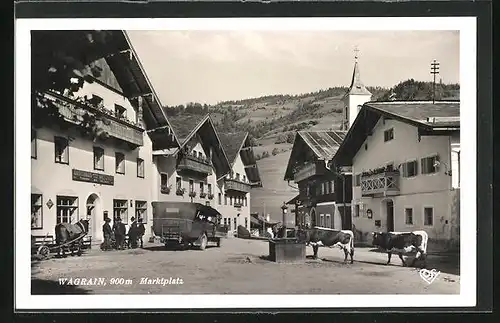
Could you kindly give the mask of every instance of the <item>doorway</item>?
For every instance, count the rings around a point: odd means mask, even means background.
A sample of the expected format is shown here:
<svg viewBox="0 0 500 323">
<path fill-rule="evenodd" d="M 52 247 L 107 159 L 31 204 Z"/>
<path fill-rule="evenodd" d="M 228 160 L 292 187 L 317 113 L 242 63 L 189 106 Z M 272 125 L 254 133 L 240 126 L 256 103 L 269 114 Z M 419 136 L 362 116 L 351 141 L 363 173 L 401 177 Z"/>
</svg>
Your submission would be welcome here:
<svg viewBox="0 0 500 323">
<path fill-rule="evenodd" d="M 387 226 L 387 230 L 388 232 L 392 232 L 395 230 L 394 225 L 394 208 L 393 201 L 391 200 L 386 200 L 386 206 Z"/>
<path fill-rule="evenodd" d="M 95 194 L 91 194 L 88 198 L 86 204 L 86 219 L 89 220 L 89 234 L 92 238 L 92 240 L 101 240 L 102 238 L 100 234 L 98 218 L 100 203 L 99 197 Z"/>
</svg>

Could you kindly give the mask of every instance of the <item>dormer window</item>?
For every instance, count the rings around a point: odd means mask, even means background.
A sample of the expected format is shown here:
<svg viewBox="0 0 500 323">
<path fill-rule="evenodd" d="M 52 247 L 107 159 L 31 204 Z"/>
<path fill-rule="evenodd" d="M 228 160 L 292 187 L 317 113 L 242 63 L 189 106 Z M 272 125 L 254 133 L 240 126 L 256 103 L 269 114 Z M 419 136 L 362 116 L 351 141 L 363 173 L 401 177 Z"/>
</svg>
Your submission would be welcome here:
<svg viewBox="0 0 500 323">
<path fill-rule="evenodd" d="M 92 96 L 89 101 L 90 101 L 90 103 L 97 107 L 102 107 L 103 105 L 103 98 L 95 94 L 92 94 Z"/>
<path fill-rule="evenodd" d="M 115 104 L 115 116 L 122 119 L 126 119 L 127 116 L 126 113 L 127 112 L 125 108 L 124 107 L 117 104 Z"/>
</svg>

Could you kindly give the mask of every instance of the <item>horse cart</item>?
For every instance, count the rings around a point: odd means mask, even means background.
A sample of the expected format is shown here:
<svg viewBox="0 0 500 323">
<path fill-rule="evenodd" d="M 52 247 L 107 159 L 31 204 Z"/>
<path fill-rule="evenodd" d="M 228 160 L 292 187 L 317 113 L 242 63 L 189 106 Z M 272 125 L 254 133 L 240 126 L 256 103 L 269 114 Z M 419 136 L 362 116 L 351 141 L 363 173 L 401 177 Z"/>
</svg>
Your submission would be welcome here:
<svg viewBox="0 0 500 323">
<path fill-rule="evenodd" d="M 57 255 L 65 257 L 66 253 L 76 254 L 80 257 L 84 249 L 90 248 L 91 244 L 91 238 L 88 234 L 88 220 L 80 220 L 76 225 L 64 223 L 56 225 L 55 231 L 56 233 L 56 240 L 52 235 L 38 236 L 31 236 L 31 255 L 39 259 L 48 259 L 52 253 L 57 253 Z"/>
</svg>

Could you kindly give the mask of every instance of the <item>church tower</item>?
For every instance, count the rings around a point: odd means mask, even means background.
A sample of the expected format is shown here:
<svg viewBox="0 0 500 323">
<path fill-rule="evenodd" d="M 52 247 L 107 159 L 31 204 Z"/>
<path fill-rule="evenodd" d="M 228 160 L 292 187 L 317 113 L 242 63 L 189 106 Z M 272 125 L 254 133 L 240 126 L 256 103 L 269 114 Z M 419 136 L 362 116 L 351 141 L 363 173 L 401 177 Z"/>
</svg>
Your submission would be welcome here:
<svg viewBox="0 0 500 323">
<path fill-rule="evenodd" d="M 342 99 L 344 107 L 343 112 L 343 117 L 342 130 L 348 130 L 352 125 L 362 105 L 367 102 L 371 100 L 373 94 L 369 92 L 361 80 L 359 67 L 358 60 L 358 53 L 359 51 L 356 47 L 355 52 L 355 61 L 351 84 L 348 90 Z"/>
</svg>

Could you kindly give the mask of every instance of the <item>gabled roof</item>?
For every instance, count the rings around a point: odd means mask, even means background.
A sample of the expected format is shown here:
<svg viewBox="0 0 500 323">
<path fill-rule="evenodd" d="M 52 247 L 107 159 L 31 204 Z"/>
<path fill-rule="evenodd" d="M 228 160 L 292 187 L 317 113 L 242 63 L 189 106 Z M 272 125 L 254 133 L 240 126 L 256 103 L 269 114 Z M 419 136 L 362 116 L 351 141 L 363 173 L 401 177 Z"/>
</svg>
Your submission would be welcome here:
<svg viewBox="0 0 500 323">
<path fill-rule="evenodd" d="M 252 187 L 262 187 L 262 183 L 259 172 L 256 159 L 248 137 L 248 132 L 237 132 L 233 133 L 229 133 L 219 134 L 223 146 L 231 166 L 232 167 L 239 153 L 241 160 L 245 167 L 245 172 L 248 179 L 252 184 Z"/>
<path fill-rule="evenodd" d="M 229 161 L 232 166 L 234 164 L 235 160 L 244 144 L 248 134 L 247 132 L 235 132 L 233 133 L 219 133 L 219 137 L 220 139 Z"/>
<path fill-rule="evenodd" d="M 178 140 L 180 144 L 185 143 L 186 139 L 191 133 L 206 117 L 206 115 L 192 114 L 183 114 L 174 115 L 170 113 L 168 108 L 163 108 L 164 111 L 171 123 L 174 131 L 177 136 Z"/>
<path fill-rule="evenodd" d="M 337 166 L 352 166 L 352 160 L 367 138 L 381 117 L 393 119 L 416 127 L 420 130 L 426 131 L 431 133 L 436 131 L 455 132 L 460 130 L 460 103 L 457 101 L 440 101 L 433 104 L 432 101 L 392 101 L 388 102 L 368 102 L 364 104 L 333 159 L 333 163 Z"/>
<path fill-rule="evenodd" d="M 168 153 L 175 155 L 181 152 L 188 142 L 198 133 L 205 150 L 208 147 L 214 147 L 213 152 L 216 158 L 212 159 L 216 172 L 217 180 L 229 173 L 231 169 L 231 167 L 218 134 L 216 130 L 213 122 L 209 114 L 206 114 L 183 140 L 178 148 Z"/>
<path fill-rule="evenodd" d="M 112 70 L 117 81 L 123 93 L 129 100 L 137 102 L 139 96 L 143 97 L 144 114 L 145 122 L 152 128 L 163 127 L 167 126 L 173 130 L 169 121 L 166 115 L 163 111 L 161 102 L 150 81 L 128 36 L 125 31 L 117 30 L 119 31 L 106 31 L 111 37 L 109 44 L 114 49 L 110 55 L 106 55 L 105 59 L 107 63 Z M 173 134 L 174 142 L 174 146 L 178 146 L 179 144 L 174 130 Z"/>
<path fill-rule="evenodd" d="M 303 148 L 306 147 L 312 154 L 315 160 L 329 160 L 334 156 L 345 137 L 346 131 L 336 131 L 330 130 L 328 131 L 297 131 L 285 174 L 284 180 L 293 180 L 294 175 L 293 170 L 296 164 L 302 162 L 306 162 L 307 157 L 303 153 Z M 311 162 L 314 160 L 307 160 Z"/>
<path fill-rule="evenodd" d="M 153 143 L 164 148 L 171 148 L 179 145 L 175 135 L 169 131 L 171 127 L 167 118 L 161 109 L 162 105 L 150 82 L 140 61 L 125 31 L 119 30 L 51 30 L 49 31 L 37 31 L 32 33 L 32 43 L 34 38 L 47 48 L 42 55 L 52 55 L 53 51 L 76 64 L 78 70 L 75 70 L 75 74 L 88 80 L 95 79 L 120 92 L 132 103 L 138 104 L 138 97 L 143 97 L 143 114 L 147 130 L 162 128 L 169 136 L 158 145 L 159 140 L 154 140 Z M 93 64 L 105 69 L 104 74 L 99 78 L 95 78 L 90 72 Z"/>
<path fill-rule="evenodd" d="M 359 67 L 357 59 L 356 59 L 354 67 L 353 72 L 351 83 L 349 88 L 343 98 L 347 97 L 349 95 L 372 95 L 365 86 L 361 80 Z"/>
</svg>

